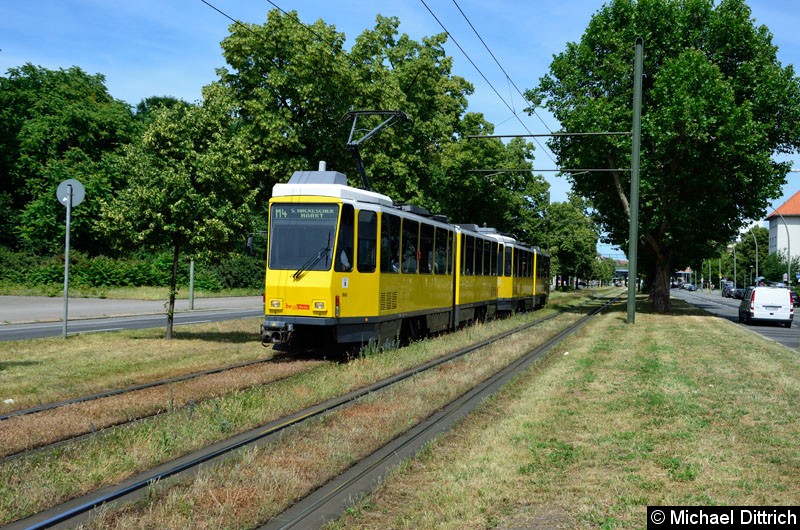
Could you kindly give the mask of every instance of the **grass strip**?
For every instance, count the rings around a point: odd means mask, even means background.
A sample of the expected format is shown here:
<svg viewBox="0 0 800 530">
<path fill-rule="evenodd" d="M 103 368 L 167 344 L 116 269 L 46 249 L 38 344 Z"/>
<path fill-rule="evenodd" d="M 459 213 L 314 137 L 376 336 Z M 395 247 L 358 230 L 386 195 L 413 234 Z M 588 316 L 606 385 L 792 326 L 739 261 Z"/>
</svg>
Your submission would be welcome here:
<svg viewBox="0 0 800 530">
<path fill-rule="evenodd" d="M 484 406 L 482 410 L 397 471 L 381 488 L 327 528 L 644 528 L 647 505 L 794 505 L 800 497 L 800 412 L 796 405 L 800 396 L 800 360 L 797 352 L 766 340 L 726 320 L 702 314 L 673 299 L 673 315 L 659 315 L 638 311 L 636 325 L 625 324 L 624 308 L 598 318 Z"/>
<path fill-rule="evenodd" d="M 272 351 L 261 347 L 259 333 L 260 318 L 236 320 L 177 327 L 172 341 L 163 340 L 163 328 L 88 334 L 83 334 L 65 339 L 59 337 L 28 340 L 0 342 L 0 414 L 21 409 L 189 373 L 269 357 Z"/>
<path fill-rule="evenodd" d="M 520 324 L 544 316 L 560 307 L 569 307 L 590 296 L 589 291 L 560 297 L 548 310 L 490 323 L 436 339 L 437 349 L 418 346 L 399 351 L 389 351 L 363 357 L 354 362 L 337 365 L 325 365 L 311 371 L 265 387 L 255 387 L 207 401 L 189 409 L 178 410 L 149 420 L 101 433 L 90 439 L 64 445 L 53 451 L 38 453 L 0 465 L 0 524 L 10 522 L 105 485 L 116 483 L 129 476 L 217 441 L 329 398 L 366 385 L 377 380 Z M 219 356 L 219 346 L 212 332 L 204 339 L 216 343 Z M 192 358 L 188 350 L 183 357 Z"/>
<path fill-rule="evenodd" d="M 153 487 L 147 500 L 119 511 L 108 511 L 91 523 L 89 528 L 233 528 L 252 528 L 279 514 L 293 503 L 328 481 L 499 370 L 528 350 L 532 342 L 542 342 L 565 325 L 554 320 L 532 330 L 505 339 L 498 343 L 421 374 L 381 392 L 369 395 L 355 404 L 328 414 L 320 420 L 284 435 L 278 442 L 259 448 L 240 452 L 214 468 L 203 471 L 193 479 Z M 437 350 L 436 341 L 426 341 L 408 349 Z M 575 320 L 579 315 L 571 314 L 560 318 Z"/>
</svg>

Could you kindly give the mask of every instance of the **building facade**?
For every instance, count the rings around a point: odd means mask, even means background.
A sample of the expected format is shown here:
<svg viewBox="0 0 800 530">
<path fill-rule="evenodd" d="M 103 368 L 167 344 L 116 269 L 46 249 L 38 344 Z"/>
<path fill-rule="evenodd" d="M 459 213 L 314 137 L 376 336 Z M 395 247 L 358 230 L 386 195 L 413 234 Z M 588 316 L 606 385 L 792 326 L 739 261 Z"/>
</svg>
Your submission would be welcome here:
<svg viewBox="0 0 800 530">
<path fill-rule="evenodd" d="M 767 217 L 769 232 L 769 254 L 778 253 L 784 256 L 795 256 L 800 254 L 800 191 L 791 197 Z"/>
</svg>

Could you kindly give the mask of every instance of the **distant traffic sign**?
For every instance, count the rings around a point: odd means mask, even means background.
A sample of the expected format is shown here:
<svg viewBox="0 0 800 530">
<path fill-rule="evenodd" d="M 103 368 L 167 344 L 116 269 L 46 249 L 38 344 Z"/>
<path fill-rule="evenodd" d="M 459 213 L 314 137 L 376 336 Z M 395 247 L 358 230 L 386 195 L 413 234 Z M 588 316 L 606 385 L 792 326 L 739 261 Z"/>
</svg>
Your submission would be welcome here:
<svg viewBox="0 0 800 530">
<path fill-rule="evenodd" d="M 79 205 L 83 200 L 85 196 L 85 189 L 80 181 L 73 179 L 67 179 L 60 184 L 57 189 L 57 198 L 64 206 L 68 206 L 70 198 L 70 190 L 72 199 L 71 204 L 72 207 Z"/>
</svg>

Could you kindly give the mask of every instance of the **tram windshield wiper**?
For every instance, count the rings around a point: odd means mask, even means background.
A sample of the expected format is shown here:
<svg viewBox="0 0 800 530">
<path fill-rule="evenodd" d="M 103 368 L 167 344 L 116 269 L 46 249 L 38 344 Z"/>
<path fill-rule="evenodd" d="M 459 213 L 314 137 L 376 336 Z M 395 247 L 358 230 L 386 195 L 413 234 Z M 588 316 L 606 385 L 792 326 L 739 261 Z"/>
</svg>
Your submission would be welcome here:
<svg viewBox="0 0 800 530">
<path fill-rule="evenodd" d="M 302 265 L 292 276 L 295 279 L 299 278 L 302 273 L 309 269 L 318 263 L 321 259 L 329 254 L 330 250 L 330 239 L 331 235 L 329 231 L 327 244 L 323 247 L 313 256 Z"/>
</svg>

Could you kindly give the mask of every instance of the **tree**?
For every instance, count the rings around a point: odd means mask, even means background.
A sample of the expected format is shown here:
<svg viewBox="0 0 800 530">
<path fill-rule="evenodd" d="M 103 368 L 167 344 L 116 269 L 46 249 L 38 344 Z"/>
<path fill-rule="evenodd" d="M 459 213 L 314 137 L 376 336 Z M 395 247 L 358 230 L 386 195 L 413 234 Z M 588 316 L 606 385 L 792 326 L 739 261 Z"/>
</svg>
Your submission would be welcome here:
<svg viewBox="0 0 800 530">
<path fill-rule="evenodd" d="M 345 148 L 349 124 L 342 120 L 355 101 L 354 77 L 343 48 L 344 36 L 320 20 L 306 28 L 298 22 L 296 11 L 283 15 L 277 8 L 270 11 L 264 25 L 236 23 L 230 27 L 231 34 L 222 41 L 223 54 L 229 67 L 217 69 L 221 84 L 229 90 L 242 119 L 242 134 L 247 134 L 258 170 L 256 178 L 265 194 L 269 194 L 274 183 L 287 181 L 294 171 L 316 169 L 319 160 L 327 161 L 329 168 L 341 171 L 352 162 Z"/>
<path fill-rule="evenodd" d="M 54 198 L 58 183 L 68 178 L 76 178 L 86 187 L 87 199 L 81 206 L 80 213 L 73 218 L 71 230 L 74 248 L 97 254 L 109 248 L 92 228 L 100 212 L 99 199 L 110 197 L 122 180 L 115 163 L 123 146 L 129 143 L 139 131 L 128 105 L 108 95 L 103 75 L 90 75 L 77 68 L 51 70 L 27 64 L 19 68 L 9 69 L 7 77 L 0 77 L 0 218 L 0 244 L 39 253 L 52 253 L 62 249 L 64 229 L 64 207 Z"/>
<path fill-rule="evenodd" d="M 771 161 L 774 152 L 796 152 L 800 143 L 800 83 L 791 66 L 781 67 L 767 27 L 754 25 L 744 0 L 722 0 L 716 7 L 713 0 L 612 0 L 594 15 L 579 43 L 568 43 L 565 51 L 555 57 L 549 72 L 528 95 L 546 103 L 567 132 L 625 131 L 631 129 L 633 43 L 639 35 L 645 39 L 639 221 L 640 269 L 647 272 L 655 311 L 669 311 L 669 276 L 674 267 L 698 261 L 732 239 L 746 220 L 761 218 L 770 200 L 778 197 L 790 164 Z M 591 201 L 609 241 L 627 247 L 629 172 L 615 171 L 571 175 L 573 190 Z M 628 137 L 562 137 L 550 143 L 561 167 L 613 169 L 629 167 L 631 147 Z"/>
<path fill-rule="evenodd" d="M 467 140 L 465 136 L 493 129 L 481 114 L 467 113 L 467 98 L 473 86 L 461 77 L 452 75 L 452 59 L 445 54 L 446 33 L 416 41 L 398 32 L 398 18 L 377 16 L 375 27 L 359 34 L 350 52 L 344 50 L 344 35 L 320 20 L 305 27 L 297 20 L 297 14 L 271 10 L 264 25 L 235 24 L 222 45 L 229 68 L 219 69 L 220 80 L 238 104 L 259 170 L 257 180 L 265 195 L 276 182 L 286 181 L 294 170 L 316 168 L 318 160 L 326 160 L 328 168 L 348 173 L 351 185 L 362 186 L 350 154 L 345 147 L 352 122 L 344 117 L 349 110 L 402 110 L 410 120 L 385 129 L 362 146 L 363 158 L 372 189 L 390 196 L 395 202 L 416 204 L 458 220 L 490 224 L 504 231 L 531 230 L 528 218 L 535 206 L 541 205 L 546 188 L 543 178 L 522 174 L 504 174 L 489 178 L 467 172 L 472 169 L 531 166 L 532 146 L 521 140 L 508 143 Z M 385 118 L 359 120 L 359 127 L 369 129 Z"/>
<path fill-rule="evenodd" d="M 769 247 L 769 230 L 761 226 L 753 226 L 750 230 L 741 234 L 740 241 L 736 243 L 737 261 L 738 285 L 750 285 L 754 283 L 756 276 L 763 277 L 765 276 Z M 756 275 L 756 265 L 758 270 Z M 750 270 L 752 267 L 752 276 Z"/>
<path fill-rule="evenodd" d="M 497 139 L 463 139 L 443 144 L 440 166 L 441 170 L 426 187 L 426 208 L 444 213 L 457 222 L 484 223 L 501 231 L 514 234 L 519 239 L 533 245 L 542 245 L 542 222 L 548 199 L 549 184 L 540 176 L 532 175 L 533 146 L 519 137 L 506 144 Z M 479 114 L 467 113 L 460 126 L 464 135 L 491 135 L 494 127 Z M 521 169 L 528 167 L 530 172 L 517 171 L 503 172 L 503 168 Z M 486 169 L 492 172 L 474 172 L 475 169 Z"/>
<path fill-rule="evenodd" d="M 257 193 L 249 187 L 252 169 L 249 146 L 244 138 L 237 134 L 238 116 L 225 91 L 218 84 L 204 88 L 204 102 L 198 106 L 175 105 L 156 109 L 141 141 L 128 147 L 123 164 L 129 176 L 128 186 L 114 200 L 104 204 L 104 218 L 101 225 L 107 234 L 116 236 L 122 241 L 155 248 L 169 247 L 173 252 L 172 271 L 167 318 L 166 339 L 172 336 L 178 265 L 181 253 L 199 256 L 230 249 L 235 242 L 241 242 L 249 229 L 249 216 Z"/>
<path fill-rule="evenodd" d="M 155 110 L 161 107 L 189 106 L 190 104 L 180 99 L 170 96 L 153 96 L 142 99 L 137 105 L 135 111 L 135 119 L 145 125 L 149 125 L 152 120 L 153 114 Z"/>
<path fill-rule="evenodd" d="M 603 257 L 602 259 L 598 259 L 594 262 L 592 278 L 598 280 L 608 283 L 610 283 L 616 271 L 616 261 L 608 257 Z"/>
<path fill-rule="evenodd" d="M 554 274 L 567 275 L 576 278 L 589 278 L 593 276 L 597 252 L 596 247 L 598 236 L 598 230 L 586 214 L 586 206 L 580 198 L 572 194 L 567 202 L 557 202 L 550 205 L 547 213 L 546 232 L 547 244 L 545 248 L 551 255 L 557 258 L 558 270 L 553 270 Z"/>
</svg>

